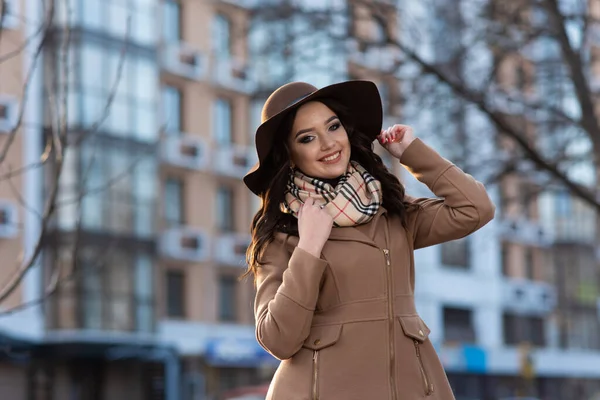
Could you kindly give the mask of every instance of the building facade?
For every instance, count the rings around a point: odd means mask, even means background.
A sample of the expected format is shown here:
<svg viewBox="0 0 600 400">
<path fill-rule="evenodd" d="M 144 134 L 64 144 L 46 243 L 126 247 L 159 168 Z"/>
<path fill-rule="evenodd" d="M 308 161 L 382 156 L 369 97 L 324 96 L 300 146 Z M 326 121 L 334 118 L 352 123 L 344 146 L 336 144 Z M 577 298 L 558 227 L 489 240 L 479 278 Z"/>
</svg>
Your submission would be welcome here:
<svg viewBox="0 0 600 400">
<path fill-rule="evenodd" d="M 415 2 L 380 2 L 374 7 L 341 0 L 288 2 L 153 0 L 58 0 L 51 21 L 37 0 L 9 0 L 0 27 L 0 57 L 13 53 L 0 63 L 0 147 L 9 142 L 23 105 L 23 120 L 4 162 L 18 168 L 38 163 L 53 135 L 64 132 L 67 145 L 62 166 L 55 159 L 0 182 L 0 253 L 5 261 L 33 254 L 41 234 L 42 251 L 17 289 L 0 305 L 0 376 L 0 393 L 10 399 L 216 399 L 228 389 L 267 383 L 278 363 L 257 345 L 254 335 L 252 279 L 238 280 L 245 269 L 244 255 L 249 242 L 248 227 L 259 203 L 240 180 L 257 159 L 252 138 L 266 97 L 279 85 L 299 79 L 321 86 L 346 79 L 368 79 L 377 82 L 384 103 L 385 125 L 409 122 L 426 141 L 461 166 L 469 164 L 464 153 L 470 136 L 488 128 L 479 114 L 442 91 L 435 106 L 424 107 L 412 83 L 394 67 L 401 57 L 394 47 L 365 46 L 402 35 L 413 15 L 427 13 Z M 544 399 L 589 398 L 600 389 L 600 330 L 596 304 L 599 294 L 596 215 L 565 193 L 530 194 L 533 183 L 511 176 L 489 189 L 498 207 L 497 218 L 473 237 L 417 251 L 417 308 L 428 326 L 457 396 L 468 399 L 508 397 L 524 391 Z M 429 54 L 441 63 L 450 62 L 451 48 L 441 40 L 466 22 L 459 9 L 441 5 L 431 17 Z M 399 175 L 412 196 L 432 195 L 382 151 L 384 163 Z M 46 227 L 39 218 L 56 185 L 56 208 Z M 0 285 L 10 281 L 13 269 L 0 267 Z M 465 146 L 446 146 L 448 138 L 458 138 Z M 324 11 L 326 20 L 309 19 Z M 64 97 L 66 108 L 51 99 Z M 426 132 L 447 132 L 446 138 Z M 45 291 L 60 281 L 50 296 Z M 61 168 L 60 180 L 51 178 Z"/>
</svg>

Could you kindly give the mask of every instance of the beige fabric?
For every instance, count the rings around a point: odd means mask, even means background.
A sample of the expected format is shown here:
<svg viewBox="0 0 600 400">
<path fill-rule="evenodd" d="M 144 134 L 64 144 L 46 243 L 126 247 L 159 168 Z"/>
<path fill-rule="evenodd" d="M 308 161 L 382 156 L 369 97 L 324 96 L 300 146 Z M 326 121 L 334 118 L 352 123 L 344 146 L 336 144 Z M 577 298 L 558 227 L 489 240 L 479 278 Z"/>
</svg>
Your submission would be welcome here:
<svg viewBox="0 0 600 400">
<path fill-rule="evenodd" d="M 350 162 L 346 173 L 335 187 L 319 179 L 310 177 L 296 169 L 290 177 L 284 203 L 282 207 L 285 212 L 291 213 L 296 217 L 301 206 L 310 198 L 316 199 L 316 203 L 320 205 L 333 219 L 333 224 L 338 227 L 359 225 L 370 221 L 379 209 L 382 200 L 381 183 L 356 162 Z"/>
<path fill-rule="evenodd" d="M 267 248 L 257 275 L 257 290 L 255 302 L 256 338 L 264 348 L 282 361 L 271 383 L 267 399 L 272 400 L 450 400 L 454 398 L 441 363 L 429 338 L 430 330 L 414 309 L 415 274 L 413 250 L 463 237 L 479 229 L 494 217 L 495 208 L 482 185 L 417 139 L 405 151 L 401 162 L 440 199 L 412 199 L 406 231 L 397 217 L 390 216 L 382 206 L 370 222 L 356 227 L 334 227 L 319 259 L 296 247 L 299 238 L 280 233 Z"/>
</svg>

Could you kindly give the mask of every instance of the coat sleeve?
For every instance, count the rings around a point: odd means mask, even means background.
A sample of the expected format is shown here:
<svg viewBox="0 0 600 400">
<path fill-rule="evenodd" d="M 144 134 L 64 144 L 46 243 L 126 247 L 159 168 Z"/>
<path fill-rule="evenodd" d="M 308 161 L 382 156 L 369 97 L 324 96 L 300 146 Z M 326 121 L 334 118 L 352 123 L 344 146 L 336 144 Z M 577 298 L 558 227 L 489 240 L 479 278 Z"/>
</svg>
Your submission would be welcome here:
<svg viewBox="0 0 600 400">
<path fill-rule="evenodd" d="M 476 231 L 493 219 L 495 212 L 495 206 L 486 192 L 484 185 L 460 169 L 417 138 L 407 147 L 400 160 L 413 176 L 426 185 L 439 198 L 422 198 L 414 199 L 407 196 L 408 208 L 408 227 L 413 236 L 415 249 L 430 246 L 464 237 Z"/>
<path fill-rule="evenodd" d="M 315 257 L 309 253 L 296 247 L 290 256 L 284 245 L 284 240 L 277 234 L 276 237 L 267 247 L 258 268 L 256 279 L 256 294 L 254 308 L 256 327 L 256 337 L 261 346 L 275 357 L 281 360 L 291 358 L 301 347 L 305 339 L 309 336 L 312 320 L 318 297 L 321 279 L 327 265 L 326 261 Z"/>
</svg>

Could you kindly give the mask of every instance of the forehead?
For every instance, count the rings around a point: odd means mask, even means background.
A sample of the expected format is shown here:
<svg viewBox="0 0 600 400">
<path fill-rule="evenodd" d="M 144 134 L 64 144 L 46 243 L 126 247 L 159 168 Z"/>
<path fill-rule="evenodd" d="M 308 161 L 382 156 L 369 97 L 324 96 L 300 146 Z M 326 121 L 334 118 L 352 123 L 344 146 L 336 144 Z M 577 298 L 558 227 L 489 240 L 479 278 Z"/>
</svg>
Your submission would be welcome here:
<svg viewBox="0 0 600 400">
<path fill-rule="evenodd" d="M 296 117 L 294 121 L 294 128 L 302 128 L 303 125 L 307 125 L 317 123 L 322 123 L 330 117 L 336 114 L 324 104 L 317 101 L 312 101 L 314 102 L 309 102 L 301 106 L 296 113 Z M 310 128 L 312 126 L 306 126 L 306 128 Z"/>
</svg>

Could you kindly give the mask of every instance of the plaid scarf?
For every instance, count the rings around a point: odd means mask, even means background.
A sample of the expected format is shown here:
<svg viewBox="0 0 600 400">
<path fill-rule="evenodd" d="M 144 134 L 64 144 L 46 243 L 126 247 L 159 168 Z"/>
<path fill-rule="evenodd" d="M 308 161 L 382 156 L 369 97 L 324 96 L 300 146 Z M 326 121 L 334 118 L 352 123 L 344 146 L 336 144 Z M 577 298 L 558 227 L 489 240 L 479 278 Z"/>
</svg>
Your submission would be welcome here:
<svg viewBox="0 0 600 400">
<path fill-rule="evenodd" d="M 382 193 L 381 184 L 358 163 L 351 161 L 345 175 L 341 177 L 336 187 L 319 179 L 306 176 L 296 169 L 290 175 L 285 196 L 285 200 L 282 204 L 282 211 L 293 214 L 296 218 L 301 205 L 309 198 L 315 198 L 317 203 L 332 216 L 334 226 L 338 227 L 359 225 L 370 221 L 377 212 L 382 202 Z"/>
</svg>

